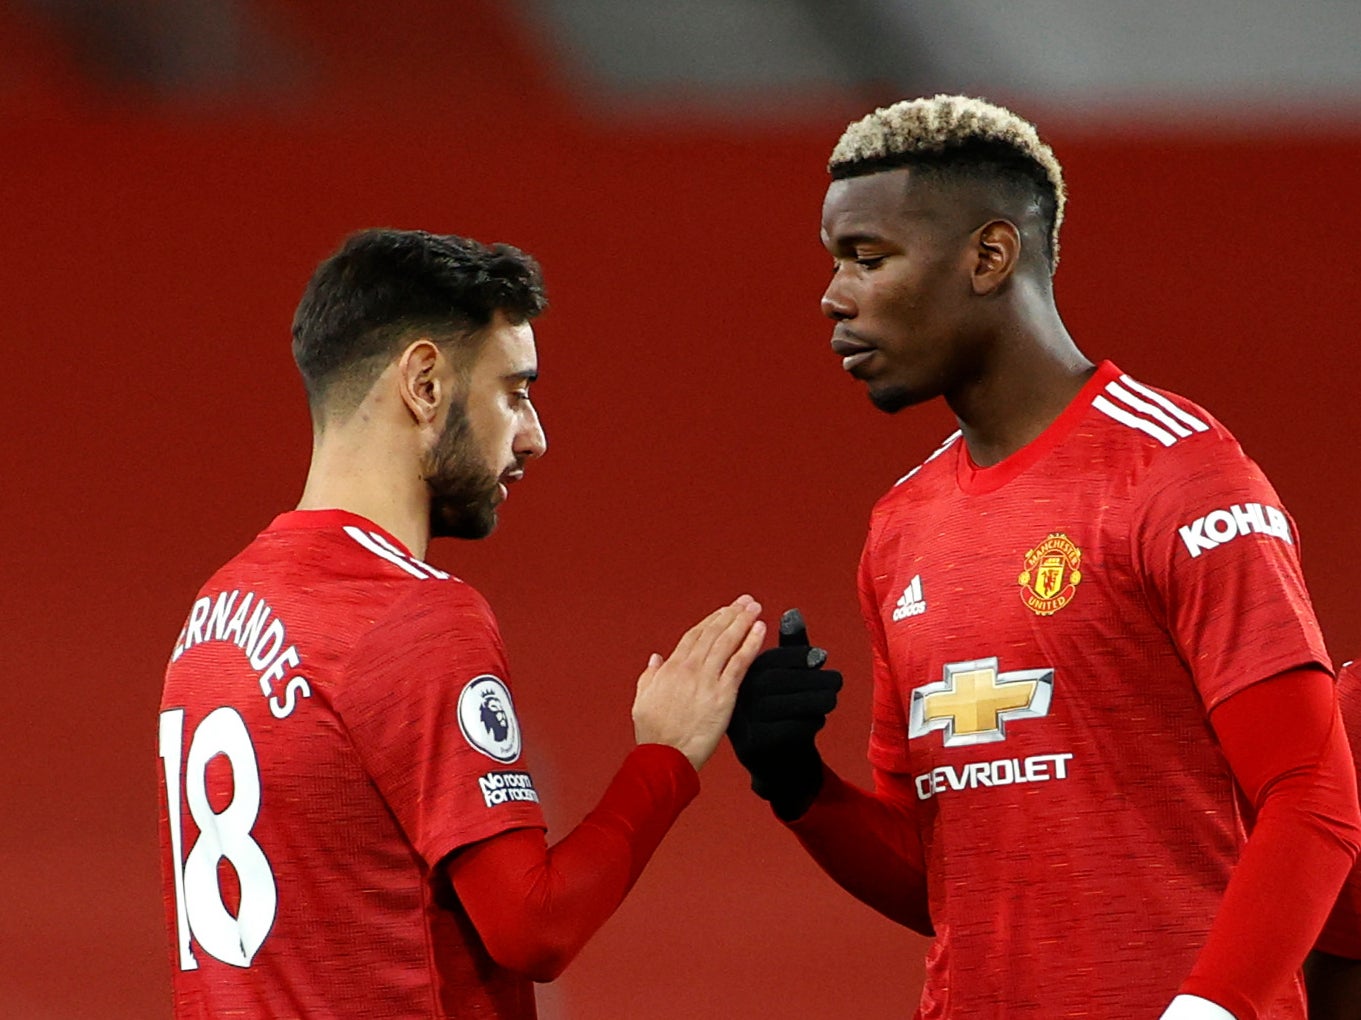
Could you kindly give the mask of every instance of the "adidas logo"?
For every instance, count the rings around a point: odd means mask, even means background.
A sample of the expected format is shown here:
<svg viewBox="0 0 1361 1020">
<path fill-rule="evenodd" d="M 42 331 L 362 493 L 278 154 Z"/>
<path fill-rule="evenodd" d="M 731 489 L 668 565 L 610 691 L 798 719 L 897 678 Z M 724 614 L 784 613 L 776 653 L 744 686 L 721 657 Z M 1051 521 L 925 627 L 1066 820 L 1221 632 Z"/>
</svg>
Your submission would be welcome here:
<svg viewBox="0 0 1361 1020">
<path fill-rule="evenodd" d="M 892 618 L 895 622 L 925 613 L 927 605 L 924 599 L 922 582 L 920 575 L 914 575 L 910 582 L 905 588 L 893 611 Z"/>
</svg>

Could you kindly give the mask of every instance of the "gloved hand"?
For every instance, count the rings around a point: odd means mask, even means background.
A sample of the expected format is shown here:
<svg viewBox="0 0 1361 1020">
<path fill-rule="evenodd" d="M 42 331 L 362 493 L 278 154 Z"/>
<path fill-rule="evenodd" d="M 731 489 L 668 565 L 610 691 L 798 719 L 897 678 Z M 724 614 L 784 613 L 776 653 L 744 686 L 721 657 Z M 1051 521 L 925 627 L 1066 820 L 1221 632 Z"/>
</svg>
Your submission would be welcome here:
<svg viewBox="0 0 1361 1020">
<path fill-rule="evenodd" d="M 804 620 L 797 609 L 790 609 L 781 618 L 778 646 L 760 653 L 744 675 L 727 732 L 739 761 L 751 775 L 753 792 L 770 802 L 777 816 L 789 822 L 803 815 L 816 797 L 822 782 L 822 762 L 814 740 L 836 702 L 843 681 L 840 672 L 823 668 L 828 655 L 823 649 L 810 647 Z"/>
</svg>

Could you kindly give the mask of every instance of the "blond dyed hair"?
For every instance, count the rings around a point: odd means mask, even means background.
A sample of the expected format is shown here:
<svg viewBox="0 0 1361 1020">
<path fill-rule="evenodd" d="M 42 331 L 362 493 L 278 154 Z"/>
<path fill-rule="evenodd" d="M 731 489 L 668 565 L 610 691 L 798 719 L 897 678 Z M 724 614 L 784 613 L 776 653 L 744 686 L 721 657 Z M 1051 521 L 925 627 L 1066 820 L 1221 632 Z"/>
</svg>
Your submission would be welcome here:
<svg viewBox="0 0 1361 1020">
<path fill-rule="evenodd" d="M 1007 109 L 979 98 L 942 94 L 927 98 L 906 100 L 881 108 L 847 126 L 832 152 L 827 168 L 835 180 L 903 167 L 913 167 L 989 176 L 1008 183 L 1027 185 L 1036 198 L 1048 227 L 1048 256 L 1051 269 L 1058 267 L 1059 237 L 1067 196 L 1061 167 L 1051 148 L 1041 140 L 1034 125 Z"/>
</svg>

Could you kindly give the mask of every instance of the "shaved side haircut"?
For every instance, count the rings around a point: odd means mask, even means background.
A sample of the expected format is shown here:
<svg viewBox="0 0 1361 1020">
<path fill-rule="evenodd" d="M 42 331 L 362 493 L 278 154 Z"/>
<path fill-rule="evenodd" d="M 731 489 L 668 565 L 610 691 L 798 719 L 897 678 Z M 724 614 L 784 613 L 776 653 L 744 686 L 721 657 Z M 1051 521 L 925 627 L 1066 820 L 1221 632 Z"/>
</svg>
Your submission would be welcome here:
<svg viewBox="0 0 1361 1020">
<path fill-rule="evenodd" d="M 975 181 L 1008 192 L 1033 207 L 1046 237 L 1046 255 L 1051 274 L 1058 264 L 1060 231 L 1066 199 L 1066 188 L 1060 166 L 1051 148 L 1041 140 L 1034 126 L 1011 111 L 981 99 L 955 95 L 937 96 L 903 101 L 880 109 L 848 126 L 834 148 L 827 168 L 835 180 L 906 167 L 944 180 Z"/>
<path fill-rule="evenodd" d="M 293 319 L 292 352 L 306 389 L 313 420 L 319 428 L 328 418 L 345 418 L 357 408 L 387 363 L 407 344 L 423 335 L 440 344 L 458 366 L 468 366 L 480 348 L 481 333 L 499 310 L 516 326 L 539 315 L 547 305 L 539 266 L 532 257 L 507 244 L 485 245 L 462 236 L 373 228 L 351 235 L 339 250 L 319 265 L 309 282 Z"/>
</svg>

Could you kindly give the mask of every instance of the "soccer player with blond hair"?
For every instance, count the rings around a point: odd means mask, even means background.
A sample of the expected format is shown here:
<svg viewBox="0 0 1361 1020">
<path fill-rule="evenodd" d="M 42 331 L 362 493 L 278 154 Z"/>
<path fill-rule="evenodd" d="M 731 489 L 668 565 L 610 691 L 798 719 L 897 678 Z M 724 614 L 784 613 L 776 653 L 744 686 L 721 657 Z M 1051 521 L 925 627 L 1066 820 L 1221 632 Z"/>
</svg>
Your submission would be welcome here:
<svg viewBox="0 0 1361 1020">
<path fill-rule="evenodd" d="M 821 302 L 842 367 L 885 413 L 944 398 L 959 428 L 875 505 L 859 570 L 860 600 L 873 651 L 872 792 L 847 783 L 822 761 L 814 740 L 840 684 L 795 618 L 785 618 L 779 647 L 761 654 L 748 672 L 728 734 L 757 791 L 838 884 L 892 919 L 932 936 L 918 1020 L 1087 1017 L 1103 1020 L 1304 1020 L 1300 968 L 1361 845 L 1361 812 L 1329 662 L 1300 568 L 1298 532 L 1268 480 L 1221 423 L 1200 406 L 1082 354 L 1062 322 L 1052 289 L 1067 191 L 1058 161 L 1029 122 L 975 97 L 939 96 L 896 103 L 850 125 L 834 148 L 820 227 L 833 272 Z"/>
</svg>

